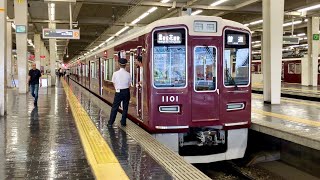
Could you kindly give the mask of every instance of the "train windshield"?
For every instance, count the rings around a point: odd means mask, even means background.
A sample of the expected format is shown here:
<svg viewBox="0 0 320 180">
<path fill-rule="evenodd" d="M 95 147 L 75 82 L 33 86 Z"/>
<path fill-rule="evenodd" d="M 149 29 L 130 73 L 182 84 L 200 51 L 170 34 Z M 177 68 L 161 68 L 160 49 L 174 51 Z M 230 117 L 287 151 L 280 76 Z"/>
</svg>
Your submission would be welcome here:
<svg viewBox="0 0 320 180">
<path fill-rule="evenodd" d="M 186 37 L 185 29 L 171 29 L 169 30 L 163 30 L 155 31 L 153 35 L 153 82 L 155 87 L 160 88 L 180 88 L 186 86 Z"/>
<path fill-rule="evenodd" d="M 231 30 L 227 30 L 226 29 L 225 34 L 224 61 L 224 83 L 226 86 L 235 85 L 235 86 L 240 85 L 248 85 L 249 83 L 250 71 L 249 73 L 250 61 L 250 51 L 249 44 L 250 46 L 249 39 L 249 34 L 247 33 Z"/>
</svg>

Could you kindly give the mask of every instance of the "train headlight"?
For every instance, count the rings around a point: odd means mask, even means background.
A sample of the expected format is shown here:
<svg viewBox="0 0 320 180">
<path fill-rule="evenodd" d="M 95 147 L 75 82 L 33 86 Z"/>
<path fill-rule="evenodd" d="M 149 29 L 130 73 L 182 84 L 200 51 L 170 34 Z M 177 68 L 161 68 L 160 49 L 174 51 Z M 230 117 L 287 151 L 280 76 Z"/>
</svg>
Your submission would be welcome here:
<svg viewBox="0 0 320 180">
<path fill-rule="evenodd" d="M 164 113 L 180 113 L 180 106 L 178 105 L 171 105 L 169 106 L 159 106 L 159 112 Z"/>
<path fill-rule="evenodd" d="M 228 103 L 227 106 L 227 111 L 241 110 L 245 108 L 245 107 L 244 103 Z"/>
</svg>

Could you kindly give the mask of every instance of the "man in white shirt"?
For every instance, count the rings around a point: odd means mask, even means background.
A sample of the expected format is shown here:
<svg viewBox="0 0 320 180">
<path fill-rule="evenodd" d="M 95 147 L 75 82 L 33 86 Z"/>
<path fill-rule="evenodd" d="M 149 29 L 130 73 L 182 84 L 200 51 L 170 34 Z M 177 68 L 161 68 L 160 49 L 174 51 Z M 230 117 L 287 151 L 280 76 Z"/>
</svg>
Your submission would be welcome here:
<svg viewBox="0 0 320 180">
<path fill-rule="evenodd" d="M 127 61 L 126 59 L 120 58 L 118 62 L 119 62 L 120 68 L 119 70 L 113 73 L 112 80 L 114 87 L 116 91 L 110 115 L 110 118 L 108 123 L 108 127 L 112 127 L 112 125 L 114 122 L 116 118 L 117 112 L 121 102 L 123 102 L 123 109 L 121 123 L 122 126 L 126 126 L 126 121 L 129 103 L 130 97 L 130 90 L 129 88 L 131 84 L 131 78 L 130 73 L 128 73 L 125 69 Z"/>
</svg>

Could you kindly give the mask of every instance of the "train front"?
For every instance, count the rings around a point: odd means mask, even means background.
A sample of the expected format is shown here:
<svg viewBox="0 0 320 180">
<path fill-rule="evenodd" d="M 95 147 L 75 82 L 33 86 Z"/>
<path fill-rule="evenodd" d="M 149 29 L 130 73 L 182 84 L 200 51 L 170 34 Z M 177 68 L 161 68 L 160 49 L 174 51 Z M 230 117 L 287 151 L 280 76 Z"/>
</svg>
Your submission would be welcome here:
<svg viewBox="0 0 320 180">
<path fill-rule="evenodd" d="M 168 26 L 156 27 L 151 33 L 150 82 L 152 86 L 150 92 L 150 117 L 149 126 L 154 127 L 155 136 L 158 140 L 178 153 L 191 163 L 206 163 L 243 157 L 247 145 L 248 129 L 250 125 L 251 113 L 250 55 L 251 49 L 250 45 L 251 37 L 248 28 L 238 23 L 225 20 L 217 17 L 191 16 L 187 17 L 179 17 L 173 21 L 182 23 L 178 25 L 163 21 Z"/>
</svg>

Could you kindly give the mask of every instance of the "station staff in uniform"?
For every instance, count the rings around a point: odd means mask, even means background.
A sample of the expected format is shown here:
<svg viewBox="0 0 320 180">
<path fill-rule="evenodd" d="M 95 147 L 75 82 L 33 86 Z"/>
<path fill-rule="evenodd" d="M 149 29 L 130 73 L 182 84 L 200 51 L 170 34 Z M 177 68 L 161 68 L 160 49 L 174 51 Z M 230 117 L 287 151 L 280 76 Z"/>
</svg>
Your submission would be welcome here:
<svg viewBox="0 0 320 180">
<path fill-rule="evenodd" d="M 125 69 L 127 61 L 126 59 L 122 58 L 120 58 L 118 62 L 119 62 L 120 68 L 119 70 L 113 73 L 112 80 L 114 87 L 116 91 L 113 104 L 110 115 L 110 118 L 108 123 L 108 127 L 112 127 L 112 125 L 116 119 L 117 111 L 119 107 L 121 102 L 123 102 L 123 109 L 121 123 L 122 126 L 126 126 L 126 121 L 130 96 L 130 92 L 129 88 L 131 84 L 131 78 L 130 73 L 128 73 Z"/>
</svg>

